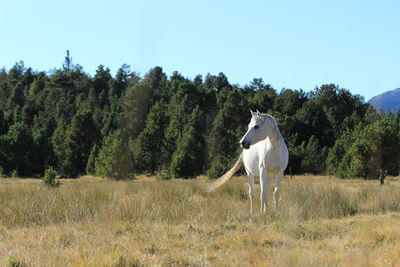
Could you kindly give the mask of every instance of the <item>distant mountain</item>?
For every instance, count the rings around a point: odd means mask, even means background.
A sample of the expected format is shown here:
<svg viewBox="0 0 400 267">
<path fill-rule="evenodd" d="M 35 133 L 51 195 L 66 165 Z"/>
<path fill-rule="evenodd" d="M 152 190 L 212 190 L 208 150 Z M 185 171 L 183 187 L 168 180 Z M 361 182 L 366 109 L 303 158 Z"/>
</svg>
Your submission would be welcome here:
<svg viewBox="0 0 400 267">
<path fill-rule="evenodd" d="M 385 112 L 391 110 L 391 112 L 395 114 L 398 112 L 396 111 L 400 109 L 400 88 L 397 88 L 397 89 L 383 93 L 372 98 L 367 102 L 374 106 L 377 111 L 381 111 L 382 110 Z"/>
</svg>

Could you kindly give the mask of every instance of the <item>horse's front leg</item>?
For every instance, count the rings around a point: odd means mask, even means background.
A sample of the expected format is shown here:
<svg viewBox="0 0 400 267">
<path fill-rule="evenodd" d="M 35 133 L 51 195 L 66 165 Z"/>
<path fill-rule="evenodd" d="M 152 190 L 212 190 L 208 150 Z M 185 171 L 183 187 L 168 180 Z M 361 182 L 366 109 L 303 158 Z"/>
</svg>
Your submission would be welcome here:
<svg viewBox="0 0 400 267">
<path fill-rule="evenodd" d="M 266 212 L 267 206 L 268 189 L 269 189 L 270 180 L 267 176 L 267 173 L 265 169 L 264 168 L 260 168 L 260 182 L 261 192 L 260 196 L 261 202 L 261 212 Z"/>
<path fill-rule="evenodd" d="M 250 206 L 250 210 L 252 214 L 253 211 L 253 204 L 255 192 L 254 185 L 254 175 L 253 175 L 249 173 L 247 175 L 247 179 L 249 190 Z"/>
</svg>

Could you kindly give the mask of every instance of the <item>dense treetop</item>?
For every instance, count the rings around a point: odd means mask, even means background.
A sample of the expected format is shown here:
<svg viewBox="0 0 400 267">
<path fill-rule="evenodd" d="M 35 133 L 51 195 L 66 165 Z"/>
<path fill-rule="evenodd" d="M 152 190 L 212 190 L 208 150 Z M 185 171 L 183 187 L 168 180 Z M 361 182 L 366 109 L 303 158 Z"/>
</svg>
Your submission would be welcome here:
<svg viewBox="0 0 400 267">
<path fill-rule="evenodd" d="M 225 171 L 240 154 L 238 141 L 245 132 L 250 118 L 249 109 L 259 110 L 274 116 L 289 148 L 290 158 L 287 172 L 297 173 L 334 174 L 344 178 L 353 177 L 376 178 L 381 170 L 391 175 L 398 175 L 400 164 L 400 118 L 391 114 L 379 114 L 360 96 L 332 84 L 323 85 L 307 93 L 301 90 L 283 89 L 279 92 L 261 79 L 255 79 L 249 84 L 242 87 L 231 83 L 222 72 L 217 75 L 197 76 L 192 79 L 184 77 L 176 71 L 169 78 L 160 67 L 155 67 L 142 77 L 131 71 L 127 65 L 123 65 L 113 77 L 107 67 L 100 65 L 93 77 L 74 64 L 68 53 L 63 66 L 48 73 L 35 71 L 20 62 L 8 70 L 3 68 L 0 73 L 0 172 L 5 175 L 16 173 L 21 176 L 42 176 L 47 168 L 54 167 L 60 175 L 75 177 L 87 173 L 118 179 L 130 178 L 139 173 L 151 173 L 163 178 L 176 177 L 188 178 L 201 174 L 217 177 Z"/>
</svg>

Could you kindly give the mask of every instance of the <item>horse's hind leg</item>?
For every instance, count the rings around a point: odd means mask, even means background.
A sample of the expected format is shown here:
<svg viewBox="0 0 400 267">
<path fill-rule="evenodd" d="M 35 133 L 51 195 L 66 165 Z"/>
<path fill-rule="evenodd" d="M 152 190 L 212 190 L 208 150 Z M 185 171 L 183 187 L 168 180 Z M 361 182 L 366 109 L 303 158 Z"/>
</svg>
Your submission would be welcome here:
<svg viewBox="0 0 400 267">
<path fill-rule="evenodd" d="M 282 171 L 277 174 L 276 179 L 274 194 L 274 210 L 276 211 L 278 208 L 278 204 L 280 196 L 280 193 L 281 181 L 283 177 L 283 171 Z"/>
<path fill-rule="evenodd" d="M 250 211 L 253 212 L 253 204 L 255 192 L 254 185 L 254 175 L 253 175 L 249 173 L 247 175 L 247 179 L 249 190 L 250 206 Z"/>
</svg>

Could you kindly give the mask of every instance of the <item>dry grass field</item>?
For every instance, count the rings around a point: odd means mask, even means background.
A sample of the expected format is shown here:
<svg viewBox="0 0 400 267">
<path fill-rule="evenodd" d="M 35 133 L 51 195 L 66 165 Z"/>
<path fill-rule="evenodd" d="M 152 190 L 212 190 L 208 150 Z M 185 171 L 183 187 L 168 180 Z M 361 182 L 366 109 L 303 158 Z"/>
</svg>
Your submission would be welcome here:
<svg viewBox="0 0 400 267">
<path fill-rule="evenodd" d="M 283 180 L 280 210 L 276 213 L 272 211 L 272 198 L 270 193 L 268 211 L 265 215 L 259 213 L 259 198 L 254 215 L 249 213 L 249 202 L 244 177 L 236 177 L 220 190 L 210 194 L 203 192 L 208 179 L 158 181 L 144 176 L 132 181 L 114 181 L 91 177 L 83 177 L 77 180 L 62 180 L 62 186 L 47 189 L 40 180 L 28 179 L 0 179 L 0 266 L 7 266 L 400 266 L 400 178 L 390 178 L 384 186 L 379 186 L 377 181 L 353 180 L 340 180 L 335 178 L 308 176 L 289 177 Z"/>
</svg>

